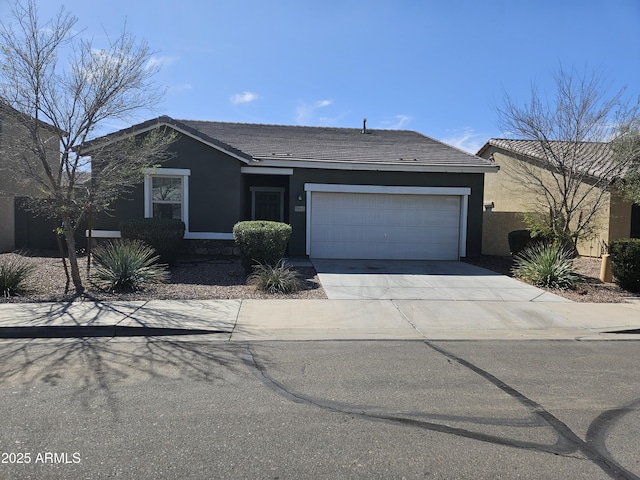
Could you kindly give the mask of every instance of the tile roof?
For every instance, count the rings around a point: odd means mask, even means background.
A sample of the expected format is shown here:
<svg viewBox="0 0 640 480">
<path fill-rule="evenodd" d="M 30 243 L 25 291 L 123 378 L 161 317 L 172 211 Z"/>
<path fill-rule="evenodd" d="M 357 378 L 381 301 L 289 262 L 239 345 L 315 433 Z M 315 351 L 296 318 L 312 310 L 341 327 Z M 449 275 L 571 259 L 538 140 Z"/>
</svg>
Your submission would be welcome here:
<svg viewBox="0 0 640 480">
<path fill-rule="evenodd" d="M 186 120 L 176 120 L 166 115 L 92 141 L 88 145 L 129 134 L 139 133 L 159 125 L 168 125 L 191 136 L 228 152 L 246 161 L 259 162 L 264 166 L 294 166 L 302 164 L 329 168 L 339 164 L 352 168 L 364 165 L 371 168 L 378 166 L 390 170 L 408 170 L 419 169 L 431 171 L 497 171 L 498 167 L 491 162 L 414 131 L 366 129 L 367 134 L 356 128 L 311 127 Z"/>
<path fill-rule="evenodd" d="M 550 158 L 548 155 L 552 155 L 558 158 L 566 158 L 575 168 L 580 170 L 584 173 L 595 178 L 603 177 L 605 178 L 612 177 L 611 173 L 617 170 L 614 163 L 614 153 L 610 143 L 602 142 L 580 142 L 550 141 L 545 144 L 551 149 L 550 153 L 545 153 L 541 142 L 536 140 L 507 139 L 490 138 L 476 155 L 481 155 L 491 146 L 536 160 Z"/>
<path fill-rule="evenodd" d="M 489 162 L 474 155 L 462 151 L 414 131 L 400 130 L 368 130 L 363 134 L 362 129 L 271 125 L 179 120 L 179 122 L 189 126 L 209 137 L 217 139 L 246 153 L 259 160 L 287 160 L 325 162 L 353 162 L 408 165 L 468 166 L 472 165 L 480 167 L 491 166 Z"/>
</svg>

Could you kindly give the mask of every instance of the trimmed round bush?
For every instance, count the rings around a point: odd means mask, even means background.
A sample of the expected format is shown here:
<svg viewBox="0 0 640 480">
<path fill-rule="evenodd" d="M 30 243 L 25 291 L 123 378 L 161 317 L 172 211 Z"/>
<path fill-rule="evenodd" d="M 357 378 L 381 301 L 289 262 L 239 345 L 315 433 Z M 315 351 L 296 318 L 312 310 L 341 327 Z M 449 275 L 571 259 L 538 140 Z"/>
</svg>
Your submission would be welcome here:
<svg viewBox="0 0 640 480">
<path fill-rule="evenodd" d="M 246 274 L 251 273 L 253 265 L 263 265 L 276 266 L 285 253 L 292 229 L 290 225 L 281 222 L 265 221 L 244 221 L 236 224 L 233 229 L 234 240 L 240 252 L 240 256 L 241 262 Z"/>
<path fill-rule="evenodd" d="M 185 225 L 183 221 L 177 219 L 155 218 L 140 218 L 122 221 L 120 225 L 122 239 L 140 240 L 144 242 L 155 249 L 163 263 L 174 264 L 185 232 Z"/>
<path fill-rule="evenodd" d="M 612 242 L 609 247 L 609 251 L 611 262 L 612 273 L 614 277 L 614 281 L 622 288 L 628 291 L 636 293 L 640 293 L 640 239 L 633 238 L 616 240 Z"/>
</svg>

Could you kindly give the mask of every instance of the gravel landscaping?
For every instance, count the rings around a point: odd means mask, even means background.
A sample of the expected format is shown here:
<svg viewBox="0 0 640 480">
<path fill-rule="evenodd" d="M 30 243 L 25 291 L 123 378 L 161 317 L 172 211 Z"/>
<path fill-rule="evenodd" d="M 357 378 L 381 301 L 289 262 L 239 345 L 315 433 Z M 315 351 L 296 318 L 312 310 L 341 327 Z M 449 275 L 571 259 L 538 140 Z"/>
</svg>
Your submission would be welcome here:
<svg viewBox="0 0 640 480">
<path fill-rule="evenodd" d="M 582 279 L 575 290 L 546 289 L 550 292 L 576 302 L 607 303 L 623 303 L 631 300 L 640 301 L 640 297 L 624 290 L 613 283 L 605 283 L 599 280 L 601 265 L 601 258 L 580 257 L 573 260 L 576 271 Z M 483 256 L 476 258 L 465 259 L 466 262 L 512 277 L 513 260 L 511 256 Z"/>
<path fill-rule="evenodd" d="M 194 257 L 181 259 L 176 266 L 171 268 L 171 279 L 169 283 L 151 287 L 141 292 L 126 294 L 109 294 L 93 289 L 86 281 L 87 297 L 98 300 L 206 299 L 266 299 L 283 298 L 306 299 L 323 299 L 327 297 L 312 266 L 294 266 L 303 281 L 303 288 L 299 292 L 285 295 L 267 294 L 245 284 L 245 277 L 238 258 L 230 256 Z M 61 259 L 52 252 L 28 252 L 20 255 L 27 262 L 37 267 L 29 280 L 30 291 L 24 295 L 7 298 L 0 298 L 0 302 L 28 302 L 69 301 L 74 299 L 73 293 L 65 293 L 66 279 Z M 599 280 L 600 266 L 600 259 L 583 257 L 575 260 L 576 268 L 583 280 L 575 290 L 548 290 L 553 293 L 578 302 L 613 303 L 627 302 L 630 298 L 640 302 L 640 297 L 623 290 L 613 283 L 604 283 Z M 513 276 L 511 271 L 513 264 L 511 257 L 484 256 L 477 258 L 467 259 L 466 262 L 506 275 Z M 86 257 L 80 257 L 80 264 L 83 277 L 86 273 Z M 0 254 L 0 262 L 18 255 L 14 253 Z"/>
<path fill-rule="evenodd" d="M 294 267 L 302 280 L 303 288 L 298 292 L 285 295 L 268 294 L 246 285 L 243 270 L 237 257 L 226 256 L 204 257 L 183 258 L 170 270 L 171 278 L 169 283 L 153 286 L 141 292 L 126 294 L 109 294 L 91 288 L 88 282 L 84 283 L 87 290 L 86 294 L 88 298 L 105 301 L 114 300 L 189 299 L 267 299 L 286 298 L 305 299 L 312 298 L 319 299 L 327 298 L 320 284 L 314 269 L 310 266 Z M 66 278 L 62 260 L 52 252 L 32 252 L 20 255 L 25 261 L 37 267 L 29 280 L 30 291 L 24 295 L 7 298 L 0 298 L 0 302 L 32 302 L 69 301 L 74 299 L 73 293 L 65 293 Z M 83 280 L 86 276 L 86 257 L 82 256 L 79 261 Z M 0 262 L 12 255 L 16 257 L 16 253 L 0 254 Z M 72 285 L 69 290 L 73 292 Z"/>
</svg>

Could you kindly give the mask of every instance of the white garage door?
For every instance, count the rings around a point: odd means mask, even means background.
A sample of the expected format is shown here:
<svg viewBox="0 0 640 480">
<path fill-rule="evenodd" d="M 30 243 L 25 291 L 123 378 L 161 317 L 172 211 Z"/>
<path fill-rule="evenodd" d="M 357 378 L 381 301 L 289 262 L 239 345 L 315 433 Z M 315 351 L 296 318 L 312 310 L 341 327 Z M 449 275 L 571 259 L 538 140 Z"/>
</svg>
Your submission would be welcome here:
<svg viewBox="0 0 640 480">
<path fill-rule="evenodd" d="M 460 256 L 461 195 L 441 195 L 331 192 L 312 191 L 311 198 L 309 253 L 313 258 L 391 259 L 458 260 Z"/>
</svg>

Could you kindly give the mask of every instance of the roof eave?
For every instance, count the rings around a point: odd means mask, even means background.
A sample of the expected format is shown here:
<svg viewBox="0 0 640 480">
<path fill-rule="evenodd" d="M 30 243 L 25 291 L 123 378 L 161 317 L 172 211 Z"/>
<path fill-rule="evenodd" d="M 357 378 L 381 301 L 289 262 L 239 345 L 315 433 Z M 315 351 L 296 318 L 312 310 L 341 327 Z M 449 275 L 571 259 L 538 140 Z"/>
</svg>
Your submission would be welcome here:
<svg viewBox="0 0 640 480">
<path fill-rule="evenodd" d="M 496 173 L 499 169 L 499 165 L 446 165 L 404 164 L 394 163 L 350 162 L 329 161 L 325 160 L 298 160 L 292 159 L 284 160 L 262 159 L 254 159 L 249 166 L 300 168 L 339 170 L 389 171 L 411 172 L 434 173 Z"/>
<path fill-rule="evenodd" d="M 92 151 L 110 144 L 118 142 L 130 137 L 142 134 L 153 130 L 159 127 L 168 127 L 183 135 L 190 137 L 219 151 L 235 158 L 246 164 L 250 163 L 252 159 L 249 155 L 241 155 L 213 142 L 209 141 L 201 136 L 194 130 L 169 117 L 160 117 L 154 121 L 150 121 L 139 125 L 138 128 L 132 127 L 119 132 L 115 132 L 104 137 L 93 140 L 85 144 L 86 149 L 82 154 L 90 156 Z"/>
</svg>

